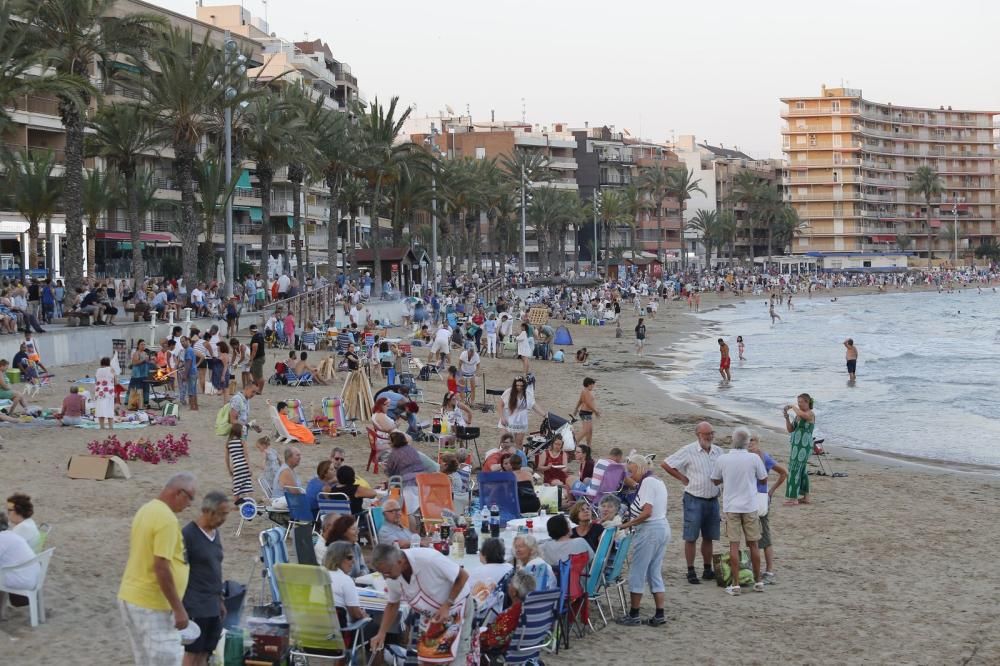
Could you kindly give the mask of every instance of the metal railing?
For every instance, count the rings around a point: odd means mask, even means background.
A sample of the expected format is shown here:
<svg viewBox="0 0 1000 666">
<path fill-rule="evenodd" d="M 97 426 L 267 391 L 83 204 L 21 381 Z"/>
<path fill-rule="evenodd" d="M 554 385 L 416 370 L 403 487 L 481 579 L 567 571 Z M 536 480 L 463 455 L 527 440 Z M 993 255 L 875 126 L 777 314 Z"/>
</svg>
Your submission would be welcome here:
<svg viewBox="0 0 1000 666">
<path fill-rule="evenodd" d="M 297 323 L 303 325 L 308 321 L 326 321 L 336 310 L 338 290 L 336 284 L 329 284 L 324 287 L 318 287 L 285 299 L 271 302 L 257 312 L 262 327 L 264 322 L 271 314 L 278 311 L 285 312 L 291 312 Z"/>
</svg>

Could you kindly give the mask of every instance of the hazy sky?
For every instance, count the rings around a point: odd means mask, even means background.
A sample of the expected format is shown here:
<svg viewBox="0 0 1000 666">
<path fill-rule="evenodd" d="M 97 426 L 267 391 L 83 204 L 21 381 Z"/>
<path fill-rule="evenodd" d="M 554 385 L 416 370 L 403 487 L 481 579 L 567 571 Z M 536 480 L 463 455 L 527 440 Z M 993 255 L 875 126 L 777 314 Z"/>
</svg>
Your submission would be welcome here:
<svg viewBox="0 0 1000 666">
<path fill-rule="evenodd" d="M 350 64 L 367 98 L 399 95 L 404 104 L 416 104 L 417 115 L 434 114 L 447 104 L 463 114 L 468 104 L 474 119 L 521 119 L 523 97 L 528 121 L 542 125 L 563 121 L 573 126 L 609 124 L 653 140 L 669 140 L 672 134 L 695 134 L 701 140 L 738 147 L 757 157 L 780 157 L 780 95 L 818 95 L 821 83 L 862 88 L 867 99 L 904 105 L 1000 110 L 1000 51 L 993 33 L 1000 18 L 1000 4 L 994 0 L 959 0 L 931 4 L 886 0 L 826 2 L 781 0 L 693 2 L 645 0 L 499 0 L 376 1 L 270 0 L 267 13 L 272 32 L 291 40 L 323 38 L 338 58 Z M 159 5 L 193 15 L 195 0 L 152 0 Z M 262 0 L 245 0 L 243 5 L 255 15 L 264 15 Z"/>
</svg>

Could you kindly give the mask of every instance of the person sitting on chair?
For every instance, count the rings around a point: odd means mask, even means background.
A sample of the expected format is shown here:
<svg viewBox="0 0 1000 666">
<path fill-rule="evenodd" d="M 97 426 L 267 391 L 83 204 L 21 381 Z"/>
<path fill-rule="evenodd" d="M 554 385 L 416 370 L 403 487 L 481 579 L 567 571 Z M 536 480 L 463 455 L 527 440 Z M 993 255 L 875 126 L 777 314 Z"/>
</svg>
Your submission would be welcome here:
<svg viewBox="0 0 1000 666">
<path fill-rule="evenodd" d="M 280 420 L 290 436 L 304 444 L 315 444 L 315 436 L 306 425 L 293 422 L 288 416 L 287 410 L 288 406 L 285 401 L 279 401 L 275 407 Z"/>
<path fill-rule="evenodd" d="M 23 409 L 27 408 L 22 394 L 14 392 L 8 383 L 7 377 L 8 361 L 5 359 L 0 359 L 0 399 L 4 399 L 11 400 L 11 404 L 7 409 L 7 416 L 13 416 L 16 409 L 19 405 Z"/>
<path fill-rule="evenodd" d="M 299 359 L 295 364 L 294 371 L 301 381 L 315 383 L 319 385 L 326 385 L 326 382 L 320 378 L 318 370 L 307 363 L 308 354 L 303 350 L 299 355 Z"/>
</svg>

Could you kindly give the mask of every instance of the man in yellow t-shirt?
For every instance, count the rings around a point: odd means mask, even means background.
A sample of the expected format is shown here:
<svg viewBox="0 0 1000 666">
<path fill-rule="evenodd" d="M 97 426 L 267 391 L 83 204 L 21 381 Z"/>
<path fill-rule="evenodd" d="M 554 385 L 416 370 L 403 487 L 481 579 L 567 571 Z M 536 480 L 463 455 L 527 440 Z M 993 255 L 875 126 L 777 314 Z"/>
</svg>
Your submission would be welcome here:
<svg viewBox="0 0 1000 666">
<path fill-rule="evenodd" d="M 182 603 L 188 580 L 189 569 L 179 522 L 176 515 L 188 507 L 194 499 L 196 488 L 194 474 L 183 472 L 171 477 L 157 498 L 143 505 L 134 516 L 131 528 L 129 556 L 118 593 L 119 605 L 137 666 L 179 666 L 184 658 L 180 632 L 188 626 L 189 619 Z"/>
</svg>

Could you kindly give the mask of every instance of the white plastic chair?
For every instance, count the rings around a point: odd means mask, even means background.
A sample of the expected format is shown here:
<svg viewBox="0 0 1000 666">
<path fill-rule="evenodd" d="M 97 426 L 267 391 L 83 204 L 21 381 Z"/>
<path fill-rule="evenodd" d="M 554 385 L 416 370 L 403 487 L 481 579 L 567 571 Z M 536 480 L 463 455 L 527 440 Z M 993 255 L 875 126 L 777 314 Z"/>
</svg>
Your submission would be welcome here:
<svg viewBox="0 0 1000 666">
<path fill-rule="evenodd" d="M 51 547 L 30 560 L 15 566 L 0 568 L 0 619 L 5 618 L 8 601 L 8 594 L 15 594 L 27 597 L 29 601 L 30 621 L 32 627 L 37 627 L 39 623 L 45 621 L 44 601 L 42 592 L 50 559 L 55 549 Z M 33 589 L 21 589 L 5 586 L 3 582 L 7 574 L 36 565 L 40 565 L 37 583 Z"/>
</svg>

